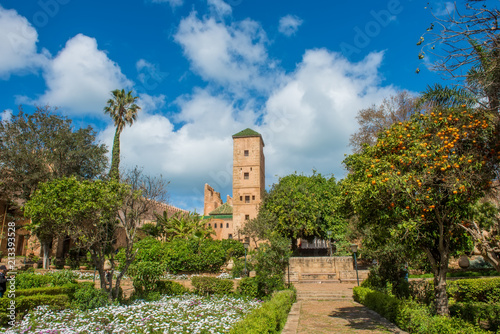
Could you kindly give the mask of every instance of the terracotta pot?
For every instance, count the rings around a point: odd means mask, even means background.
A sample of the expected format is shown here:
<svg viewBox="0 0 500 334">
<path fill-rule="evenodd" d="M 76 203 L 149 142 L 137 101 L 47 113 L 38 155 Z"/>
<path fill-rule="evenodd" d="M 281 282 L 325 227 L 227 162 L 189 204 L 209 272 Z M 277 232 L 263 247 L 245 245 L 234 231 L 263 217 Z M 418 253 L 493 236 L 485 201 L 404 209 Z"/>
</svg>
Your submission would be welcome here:
<svg viewBox="0 0 500 334">
<path fill-rule="evenodd" d="M 68 270 L 72 268 L 70 267 L 72 266 L 66 265 L 64 266 L 63 267 L 63 268 Z"/>
<path fill-rule="evenodd" d="M 80 266 L 79 269 L 82 270 L 87 270 L 88 267 L 86 266 Z"/>
<path fill-rule="evenodd" d="M 33 263 L 33 268 L 37 269 L 38 267 L 38 263 Z"/>
<path fill-rule="evenodd" d="M 56 265 L 49 265 L 49 269 L 56 269 Z"/>
</svg>

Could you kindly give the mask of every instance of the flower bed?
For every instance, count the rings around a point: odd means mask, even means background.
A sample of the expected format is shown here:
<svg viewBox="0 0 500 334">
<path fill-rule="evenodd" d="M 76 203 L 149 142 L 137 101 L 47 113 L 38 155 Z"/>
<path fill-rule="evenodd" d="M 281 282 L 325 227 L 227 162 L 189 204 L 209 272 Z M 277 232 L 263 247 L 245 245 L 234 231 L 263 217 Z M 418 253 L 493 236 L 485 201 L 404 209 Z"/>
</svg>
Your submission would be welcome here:
<svg viewBox="0 0 500 334">
<path fill-rule="evenodd" d="M 229 332 L 233 325 L 242 319 L 247 313 L 260 306 L 261 301 L 225 296 L 204 297 L 189 295 L 171 297 L 167 296 L 156 302 L 146 302 L 140 301 L 128 306 L 114 306 L 104 307 L 88 311 L 79 311 L 67 309 L 62 311 L 52 311 L 46 306 L 40 307 L 28 315 L 16 326 L 8 329 L 5 333 L 109 333 L 162 333 L 166 332 L 185 333 L 222 333 Z"/>
</svg>

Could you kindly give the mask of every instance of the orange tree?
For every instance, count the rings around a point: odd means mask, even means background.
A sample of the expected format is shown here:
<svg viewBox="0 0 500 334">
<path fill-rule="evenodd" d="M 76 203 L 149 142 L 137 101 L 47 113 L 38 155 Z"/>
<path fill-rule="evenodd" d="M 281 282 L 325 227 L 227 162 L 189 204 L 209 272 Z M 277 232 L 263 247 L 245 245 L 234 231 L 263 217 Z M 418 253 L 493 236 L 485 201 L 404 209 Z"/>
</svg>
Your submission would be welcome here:
<svg viewBox="0 0 500 334">
<path fill-rule="evenodd" d="M 345 192 L 361 222 L 367 226 L 373 226 L 406 246 L 411 252 L 424 253 L 429 261 L 434 275 L 434 284 L 437 313 L 443 315 L 449 314 L 446 292 L 446 277 L 450 256 L 464 248 L 468 242 L 468 236 L 461 226 L 472 213 L 472 206 L 489 191 L 499 159 L 499 147 L 493 117 L 485 111 L 469 109 L 464 106 L 460 108 L 435 109 L 428 114 L 414 114 L 409 121 L 396 123 L 386 130 L 379 133 L 376 144 L 366 147 L 359 153 L 348 156 L 344 162 L 350 173 L 344 181 Z"/>
</svg>

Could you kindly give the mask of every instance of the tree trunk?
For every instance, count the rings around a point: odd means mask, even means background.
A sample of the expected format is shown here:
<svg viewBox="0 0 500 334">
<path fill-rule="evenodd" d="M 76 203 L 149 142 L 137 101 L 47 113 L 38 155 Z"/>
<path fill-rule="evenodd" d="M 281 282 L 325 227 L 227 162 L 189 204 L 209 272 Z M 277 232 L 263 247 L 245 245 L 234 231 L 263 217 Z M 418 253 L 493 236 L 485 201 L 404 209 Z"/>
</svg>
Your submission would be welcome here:
<svg viewBox="0 0 500 334">
<path fill-rule="evenodd" d="M 120 131 L 119 133 L 118 128 L 117 126 L 115 133 L 113 144 L 112 155 L 112 159 L 111 166 L 109 174 L 110 178 L 113 179 L 117 180 L 119 179 L 119 175 L 120 153 Z"/>
<path fill-rule="evenodd" d="M 441 261 L 438 271 L 434 275 L 434 289 L 435 297 L 436 313 L 439 315 L 449 316 L 448 298 L 446 292 L 446 274 L 448 270 L 448 261 Z"/>
</svg>

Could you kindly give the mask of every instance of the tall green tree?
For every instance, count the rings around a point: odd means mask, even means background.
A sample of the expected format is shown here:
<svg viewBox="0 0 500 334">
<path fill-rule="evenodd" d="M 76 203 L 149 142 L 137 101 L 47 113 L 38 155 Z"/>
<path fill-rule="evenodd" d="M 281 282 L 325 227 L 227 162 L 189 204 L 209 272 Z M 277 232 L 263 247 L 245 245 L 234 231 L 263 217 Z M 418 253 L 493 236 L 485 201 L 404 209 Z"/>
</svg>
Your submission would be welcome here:
<svg viewBox="0 0 500 334">
<path fill-rule="evenodd" d="M 70 119 L 55 114 L 55 109 L 45 105 L 45 107 L 37 107 L 33 114 L 27 114 L 23 112 L 22 108 L 8 120 L 0 121 L 0 196 L 9 203 L 23 203 L 30 199 L 40 183 L 63 177 L 74 176 L 80 179 L 92 179 L 102 174 L 106 168 L 108 161 L 106 157 L 107 149 L 105 145 L 96 143 L 96 132 L 90 127 L 75 130 Z M 34 231 L 41 243 L 44 256 L 44 267 L 48 267 L 48 257 L 50 245 L 52 241 L 54 229 L 50 228 Z"/>
<path fill-rule="evenodd" d="M 11 200 L 18 199 L 26 201 L 31 197 L 40 182 L 45 182 L 57 178 L 73 175 L 80 179 L 92 179 L 102 174 L 107 166 L 107 147 L 103 144 L 96 144 L 96 132 L 90 127 L 75 130 L 70 119 L 54 114 L 55 110 L 48 106 L 43 107 L 37 107 L 33 114 L 27 114 L 23 112 L 22 108 L 8 120 L 0 122 L 0 193 Z"/>
<path fill-rule="evenodd" d="M 273 232 L 292 240 L 292 250 L 296 249 L 296 238 L 305 238 L 317 236 L 326 239 L 328 231 L 332 231 L 333 239 L 342 239 L 345 233 L 346 223 L 337 209 L 340 201 L 340 190 L 334 177 L 326 178 L 315 172 L 310 176 L 293 174 L 280 178 L 278 183 L 273 185 L 269 193 L 265 198 L 259 210 L 260 219 L 266 219 Z"/>
<path fill-rule="evenodd" d="M 138 96 L 133 96 L 131 91 L 125 92 L 125 89 L 119 90 L 118 89 L 111 92 L 112 97 L 108 100 L 107 105 L 104 109 L 105 113 L 110 115 L 114 122 L 116 129 L 113 143 L 112 156 L 112 161 L 109 176 L 115 179 L 119 179 L 120 149 L 120 135 L 126 125 L 132 125 L 135 120 L 136 120 L 138 111 L 141 109 L 136 103 Z"/>
<path fill-rule="evenodd" d="M 24 212 L 32 221 L 27 227 L 36 234 L 44 233 L 44 231 L 49 230 L 60 236 L 70 235 L 78 246 L 90 252 L 95 266 L 100 273 L 101 288 L 106 289 L 104 266 L 106 256 L 113 253 L 113 244 L 115 240 L 118 223 L 116 216 L 118 211 L 122 206 L 125 198 L 130 191 L 130 187 L 119 183 L 113 180 L 109 181 L 95 180 L 78 180 L 74 177 L 53 180 L 40 184 L 39 188 L 25 205 Z"/>
<path fill-rule="evenodd" d="M 356 214 L 360 222 L 404 244 L 406 248 L 425 254 L 433 270 L 437 313 L 444 315 L 449 314 L 446 286 L 446 275 L 450 257 L 471 246 L 469 236 L 461 225 L 473 212 L 473 205 L 488 192 L 498 166 L 500 143 L 492 139 L 495 128 L 494 117 L 487 111 L 470 109 L 465 106 L 459 108 L 435 109 L 428 114 L 413 115 L 409 121 L 397 123 L 379 135 L 376 145 L 367 147 L 360 153 L 349 156 L 344 162 L 350 172 L 344 183 Z"/>
</svg>

